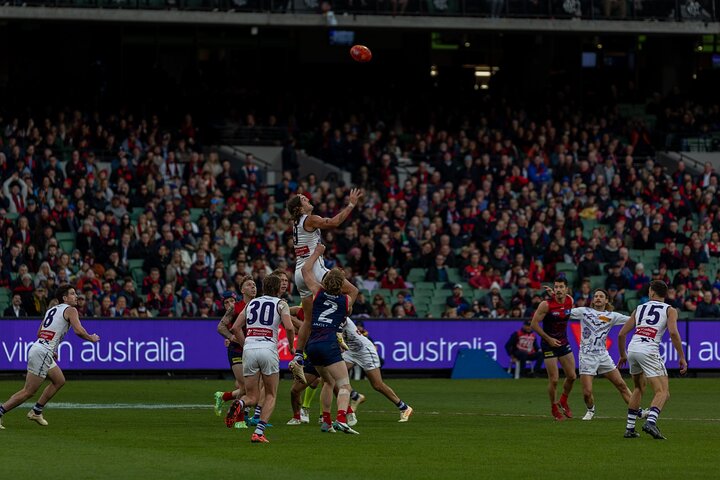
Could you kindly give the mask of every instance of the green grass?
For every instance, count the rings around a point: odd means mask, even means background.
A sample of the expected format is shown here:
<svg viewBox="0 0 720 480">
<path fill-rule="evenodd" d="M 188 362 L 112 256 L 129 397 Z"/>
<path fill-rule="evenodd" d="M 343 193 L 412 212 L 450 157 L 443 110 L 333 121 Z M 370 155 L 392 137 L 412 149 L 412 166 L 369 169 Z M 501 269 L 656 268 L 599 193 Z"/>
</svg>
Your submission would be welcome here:
<svg viewBox="0 0 720 480">
<path fill-rule="evenodd" d="M 71 380 L 54 401 L 100 404 L 208 404 L 207 409 L 64 409 L 48 406 L 45 415 L 51 426 L 43 428 L 25 419 L 26 407 L 17 408 L 3 418 L 6 430 L 0 432 L 0 468 L 2 478 L 21 479 L 43 476 L 64 479 L 180 478 L 185 479 L 262 478 L 324 479 L 387 478 L 429 479 L 452 478 L 672 478 L 713 478 L 717 473 L 717 453 L 720 443 L 720 414 L 715 410 L 720 392 L 719 379 L 671 379 L 671 399 L 662 414 L 659 425 L 669 441 L 656 441 L 645 435 L 637 440 L 623 440 L 625 405 L 606 380 L 595 381 L 598 418 L 589 423 L 576 419 L 559 423 L 550 420 L 544 380 L 460 381 L 434 380 L 391 380 L 387 382 L 417 411 L 407 424 L 397 424 L 398 413 L 393 405 L 371 389 L 365 380 L 354 385 L 368 397 L 358 412 L 360 436 L 321 434 L 316 423 L 291 427 L 283 425 L 290 417 L 287 381 L 281 381 L 278 406 L 267 434 L 271 445 L 249 444 L 250 430 L 228 430 L 210 409 L 213 391 L 230 387 L 230 382 L 215 380 Z M 21 387 L 21 380 L 0 380 L 0 401 Z M 578 384 L 570 399 L 577 418 L 585 412 Z"/>
</svg>

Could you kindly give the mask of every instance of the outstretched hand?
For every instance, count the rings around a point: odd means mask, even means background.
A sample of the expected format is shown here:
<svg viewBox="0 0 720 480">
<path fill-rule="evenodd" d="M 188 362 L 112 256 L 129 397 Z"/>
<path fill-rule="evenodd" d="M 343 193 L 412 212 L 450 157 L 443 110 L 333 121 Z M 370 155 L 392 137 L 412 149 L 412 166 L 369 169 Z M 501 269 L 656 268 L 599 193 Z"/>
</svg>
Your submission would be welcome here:
<svg viewBox="0 0 720 480">
<path fill-rule="evenodd" d="M 363 193 L 361 189 L 352 189 L 349 195 L 349 202 L 354 205 L 357 205 L 360 198 L 362 197 Z"/>
</svg>

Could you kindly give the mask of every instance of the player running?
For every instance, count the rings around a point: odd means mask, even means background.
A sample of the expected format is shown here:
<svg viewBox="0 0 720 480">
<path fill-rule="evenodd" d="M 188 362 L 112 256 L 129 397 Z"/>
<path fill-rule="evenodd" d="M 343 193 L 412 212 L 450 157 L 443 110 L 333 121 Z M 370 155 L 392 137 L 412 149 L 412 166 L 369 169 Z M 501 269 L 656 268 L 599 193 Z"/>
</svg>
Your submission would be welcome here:
<svg viewBox="0 0 720 480">
<path fill-rule="evenodd" d="M 577 376 L 575 370 L 575 361 L 567 335 L 567 324 L 573 304 L 573 299 L 568 294 L 567 280 L 564 276 L 560 276 L 555 279 L 553 288 L 546 287 L 551 294 L 551 298 L 540 303 L 532 319 L 531 326 L 542 338 L 541 346 L 544 353 L 544 359 L 548 375 L 548 392 L 551 402 L 551 411 L 555 420 L 562 421 L 565 417 L 572 418 L 572 413 L 567 402 L 570 393 Z M 558 403 L 556 393 L 559 376 L 558 361 L 562 367 L 566 377 L 563 387 L 563 392 Z M 544 327 L 540 327 L 541 321 Z"/>
<path fill-rule="evenodd" d="M 358 189 L 352 189 L 349 195 L 349 202 L 347 206 L 332 218 L 325 218 L 312 214 L 314 207 L 306 196 L 298 195 L 289 200 L 287 208 L 293 220 L 293 238 L 296 259 L 294 280 L 300 295 L 305 318 L 311 318 L 313 305 L 312 293 L 304 280 L 301 270 L 310 257 L 315 248 L 321 241 L 321 230 L 326 229 L 337 228 L 345 221 L 357 204 L 362 195 L 362 191 Z M 311 266 L 311 272 L 315 281 L 319 283 L 328 272 L 321 255 Z M 341 293 L 348 294 L 352 285 L 345 279 Z"/>
<path fill-rule="evenodd" d="M 245 379 L 246 394 L 240 399 L 234 402 L 232 408 L 237 419 L 245 406 L 257 404 L 260 398 L 260 380 L 265 387 L 264 403 L 259 422 L 251 438 L 252 443 L 269 443 L 264 433 L 269 419 L 275 407 L 279 375 L 278 332 L 281 322 L 285 328 L 291 354 L 294 353 L 293 343 L 295 337 L 287 302 L 279 298 L 281 283 L 279 276 L 268 275 L 263 282 L 263 295 L 250 301 L 233 326 L 232 331 L 243 347 L 243 372 Z M 247 334 L 242 334 L 245 325 Z"/>
<path fill-rule="evenodd" d="M 218 333 L 225 338 L 228 360 L 235 379 L 235 391 L 215 392 L 214 397 L 215 402 L 214 409 L 216 416 L 221 416 L 223 403 L 230 400 L 240 398 L 245 392 L 245 388 L 243 375 L 242 358 L 243 350 L 237 339 L 230 330 L 244 308 L 257 295 L 257 287 L 252 277 L 246 276 L 241 282 L 242 300 L 237 301 L 237 294 L 229 291 L 223 293 L 223 303 L 226 310 L 217 327 Z M 230 429 L 235 423 L 232 418 L 226 418 L 226 424 Z M 243 428 L 240 424 L 237 428 Z"/>
<path fill-rule="evenodd" d="M 408 421 L 414 410 L 399 398 L 392 389 L 382 379 L 380 360 L 375 346 L 372 341 L 365 336 L 358 332 L 358 328 L 350 318 L 346 318 L 343 334 L 348 350 L 343 352 L 342 356 L 347 364 L 348 370 L 354 365 L 360 366 L 364 371 L 374 389 L 385 396 L 389 400 L 400 410 L 400 418 L 398 422 L 403 423 Z M 353 413 L 348 416 L 348 424 L 353 427 L 357 422 L 356 415 Z"/>
<path fill-rule="evenodd" d="M 80 322 L 78 312 L 76 308 L 77 296 L 75 289 L 66 284 L 58 288 L 56 295 L 58 303 L 47 310 L 38 330 L 37 339 L 31 346 L 28 352 L 27 374 L 24 387 L 13 395 L 4 403 L 0 407 L 0 430 L 5 429 L 2 423 L 3 416 L 8 412 L 33 396 L 48 376 L 51 382 L 43 391 L 35 406 L 27 413 L 28 420 L 34 421 L 42 426 L 47 426 L 48 422 L 43 418 L 43 410 L 46 405 L 66 382 L 62 371 L 55 361 L 57 357 L 57 349 L 71 326 L 76 335 L 93 343 L 99 342 L 100 337 L 96 334 L 88 334 Z"/>
<path fill-rule="evenodd" d="M 321 393 L 321 399 L 323 420 L 320 431 L 333 433 L 337 430 L 351 434 L 358 434 L 347 423 L 346 415 L 350 399 L 351 388 L 347 368 L 342 358 L 341 348 L 338 338 L 346 317 L 350 312 L 359 291 L 350 284 L 350 294 L 346 295 L 342 293 L 346 280 L 342 270 L 334 269 L 327 273 L 320 284 L 314 277 L 313 266 L 326 248 L 319 243 L 302 268 L 302 273 L 306 286 L 314 296 L 311 321 L 303 321 L 298 337 L 298 347 L 294 360 L 299 365 L 303 364 L 303 349 L 307 350 L 308 357 L 324 381 Z M 338 408 L 336 422 L 331 422 L 330 411 L 334 386 L 338 386 L 337 402 Z"/>
<path fill-rule="evenodd" d="M 678 356 L 678 361 L 681 375 L 687 372 L 687 363 L 682 347 L 682 341 L 677 327 L 678 311 L 664 302 L 669 287 L 661 280 L 652 280 L 649 287 L 649 301 L 637 307 L 619 333 L 618 342 L 620 357 L 618 365 L 623 366 L 627 361 L 633 378 L 634 386 L 628 408 L 625 438 L 636 438 L 640 435 L 635 430 L 636 419 L 640 414 L 639 408 L 644 391 L 646 378 L 653 388 L 654 394 L 646 421 L 641 429 L 656 439 L 665 439 L 656 424 L 661 411 L 669 396 L 669 385 L 667 372 L 659 350 L 659 345 L 666 330 L 669 330 L 670 338 Z M 626 352 L 626 339 L 628 332 L 637 327 L 628 347 Z"/>
<path fill-rule="evenodd" d="M 609 354 L 606 347 L 607 336 L 613 327 L 624 324 L 630 317 L 607 309 L 609 296 L 604 289 L 597 289 L 593 295 L 591 307 L 572 308 L 570 319 L 581 321 L 581 340 L 579 357 L 580 369 L 580 378 L 587 411 L 582 420 L 591 420 L 595 414 L 595 404 L 592 387 L 594 376 L 603 375 L 616 387 L 626 404 L 630 401 L 631 393 Z"/>
</svg>

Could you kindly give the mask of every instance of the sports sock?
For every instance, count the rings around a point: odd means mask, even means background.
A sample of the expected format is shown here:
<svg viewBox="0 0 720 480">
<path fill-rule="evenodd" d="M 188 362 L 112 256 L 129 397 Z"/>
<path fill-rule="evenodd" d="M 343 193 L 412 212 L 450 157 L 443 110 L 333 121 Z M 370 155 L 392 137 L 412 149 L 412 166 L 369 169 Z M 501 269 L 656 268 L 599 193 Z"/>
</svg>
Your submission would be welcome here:
<svg viewBox="0 0 720 480">
<path fill-rule="evenodd" d="M 563 393 L 560 398 L 560 404 L 564 406 L 565 405 L 567 405 L 567 401 L 568 399 L 567 395 Z"/>
<path fill-rule="evenodd" d="M 245 419 L 250 418 L 249 411 L 249 407 L 246 407 L 244 403 L 244 402 L 241 401 L 242 407 L 240 408 L 242 408 L 244 412 L 244 417 L 247 418 Z"/>
<path fill-rule="evenodd" d="M 408 407 L 408 405 L 404 402 L 401 399 L 396 405 L 400 411 L 403 411 L 407 409 Z"/>
<path fill-rule="evenodd" d="M 590 407 L 587 407 L 587 410 L 593 412 L 595 412 L 595 407 L 594 405 Z"/>
<path fill-rule="evenodd" d="M 232 392 L 224 392 L 222 396 L 222 400 L 225 402 L 232 400 L 234 398 Z"/>
<path fill-rule="evenodd" d="M 44 407 L 45 406 L 38 403 L 36 403 L 32 410 L 37 415 L 41 415 Z"/>
<path fill-rule="evenodd" d="M 322 416 L 323 422 L 324 423 L 328 425 L 331 425 L 332 423 L 331 417 L 329 412 L 322 412 Z"/>
<path fill-rule="evenodd" d="M 356 390 L 352 390 L 350 396 L 351 400 L 358 400 L 359 396 L 359 394 Z"/>
<path fill-rule="evenodd" d="M 266 426 L 266 422 L 264 421 L 260 421 L 256 427 L 254 433 L 260 436 L 263 436 Z"/>
<path fill-rule="evenodd" d="M 253 419 L 255 419 L 259 420 L 261 414 L 262 408 L 262 407 L 258 405 L 255 408 Z"/>
<path fill-rule="evenodd" d="M 628 409 L 627 420 L 626 429 L 629 430 L 634 430 L 635 428 L 636 419 L 637 419 L 639 412 L 639 410 L 632 409 Z"/>
<path fill-rule="evenodd" d="M 347 412 L 347 414 L 352 414 L 353 412 L 352 406 L 348 405 Z"/>
<path fill-rule="evenodd" d="M 338 410 L 336 419 L 337 419 L 338 422 L 343 423 L 347 423 L 346 412 L 345 410 Z"/>
<path fill-rule="evenodd" d="M 304 394 L 302 406 L 304 408 L 310 408 L 313 399 L 318 389 L 316 387 L 315 389 L 311 388 L 306 388 Z"/>
<path fill-rule="evenodd" d="M 297 420 L 300 420 L 301 418 L 300 411 L 298 411 L 294 413 L 293 418 Z"/>
<path fill-rule="evenodd" d="M 651 407 L 647 418 L 647 423 L 650 425 L 655 425 L 661 410 L 656 407 Z"/>
<path fill-rule="evenodd" d="M 1 404 L 0 406 L 0 417 L 2 417 L 6 412 L 7 414 L 7 412 L 3 406 Z"/>
</svg>

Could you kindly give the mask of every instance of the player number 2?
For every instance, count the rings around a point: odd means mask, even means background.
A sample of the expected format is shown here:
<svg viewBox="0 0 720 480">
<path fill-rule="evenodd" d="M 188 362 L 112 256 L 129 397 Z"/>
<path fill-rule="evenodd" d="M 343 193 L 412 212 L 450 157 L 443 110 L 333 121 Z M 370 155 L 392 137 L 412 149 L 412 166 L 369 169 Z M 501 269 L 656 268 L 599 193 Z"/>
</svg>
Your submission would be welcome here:
<svg viewBox="0 0 720 480">
<path fill-rule="evenodd" d="M 322 303 L 328 308 L 319 316 L 318 321 L 324 323 L 332 323 L 332 319 L 327 317 L 333 314 L 337 311 L 338 307 L 337 303 L 329 300 L 326 300 Z"/>
</svg>

